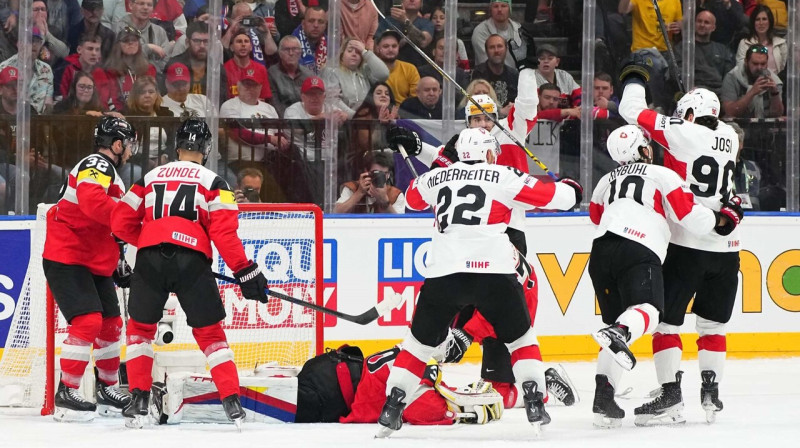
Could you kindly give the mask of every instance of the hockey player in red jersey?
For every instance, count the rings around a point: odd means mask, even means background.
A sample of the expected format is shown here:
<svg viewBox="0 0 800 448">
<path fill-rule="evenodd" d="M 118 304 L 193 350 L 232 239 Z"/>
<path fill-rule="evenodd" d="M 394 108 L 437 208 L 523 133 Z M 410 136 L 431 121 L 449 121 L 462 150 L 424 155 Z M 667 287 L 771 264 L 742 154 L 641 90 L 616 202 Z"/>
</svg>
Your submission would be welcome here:
<svg viewBox="0 0 800 448">
<path fill-rule="evenodd" d="M 129 385 L 133 399 L 123 411 L 128 427 L 141 427 L 147 417 L 152 378 L 153 350 L 152 345 L 165 302 L 172 291 L 176 294 L 201 351 L 205 354 L 226 415 L 238 425 L 244 417 L 239 395 L 239 379 L 233 356 L 220 323 L 225 318 L 225 310 L 211 269 L 212 241 L 239 281 L 244 298 L 267 303 L 266 281 L 257 264 L 248 259 L 238 235 L 238 208 L 232 191 L 223 179 L 203 166 L 206 161 L 212 136 L 206 123 L 198 119 L 189 119 L 179 126 L 176 136 L 176 149 L 178 160 L 152 170 L 134 184 L 112 213 L 112 230 L 116 236 L 138 248 L 129 301 L 129 319 L 127 323 L 127 366 Z"/>
<path fill-rule="evenodd" d="M 47 213 L 47 231 L 43 255 L 43 269 L 54 298 L 70 327 L 61 352 L 60 366 L 62 373 L 55 398 L 55 419 L 59 421 L 88 421 L 94 418 L 97 405 L 84 399 L 78 390 L 93 348 L 98 377 L 95 390 L 97 403 L 104 408 L 121 410 L 131 399 L 117 389 L 120 354 L 119 340 L 122 324 L 114 280 L 124 283 L 124 279 L 118 278 L 116 270 L 120 261 L 120 249 L 111 233 L 111 212 L 124 193 L 124 186 L 116 170 L 130 157 L 136 146 L 136 132 L 125 120 L 104 116 L 96 126 L 94 141 L 96 152 L 81 160 L 71 171 L 57 203 Z"/>
<path fill-rule="evenodd" d="M 721 234 L 731 231 L 741 217 L 735 206 L 723 206 L 718 212 L 699 205 L 683 180 L 673 170 L 652 164 L 653 149 L 641 129 L 635 125 L 625 125 L 613 131 L 607 141 L 609 155 L 621 165 L 600 179 L 593 192 L 590 208 L 590 219 L 598 227 L 593 243 L 589 265 L 589 272 L 606 327 L 592 334 L 602 349 L 598 357 L 595 394 L 593 403 L 594 425 L 600 427 L 619 427 L 625 414 L 614 400 L 614 392 L 619 383 L 623 370 L 631 370 L 637 363 L 628 347 L 643 335 L 653 332 L 659 322 L 659 314 L 664 308 L 664 289 L 662 266 L 671 234 L 669 222 L 700 236 L 714 230 Z"/>
<path fill-rule="evenodd" d="M 528 420 L 538 429 L 540 425 L 549 423 L 550 418 L 544 408 L 544 370 L 522 290 L 514 275 L 516 251 L 505 233 L 513 209 L 527 209 L 535 207 L 564 210 L 572 208 L 581 198 L 581 186 L 575 182 L 542 183 L 514 168 L 495 165 L 498 142 L 485 129 L 468 129 L 461 132 L 456 147 L 459 161 L 446 168 L 426 173 L 413 181 L 407 191 L 407 206 L 415 210 L 422 210 L 434 205 L 437 228 L 428 256 L 427 277 L 422 287 L 412 322 L 410 334 L 404 341 L 386 384 L 387 398 L 379 419 L 379 436 L 387 436 L 401 427 L 403 410 L 414 399 L 412 395 L 435 348 L 445 340 L 450 322 L 464 306 L 474 305 L 493 326 L 501 342 L 507 344 L 515 377 L 521 384 Z"/>
<path fill-rule="evenodd" d="M 733 222 L 728 233 L 713 232 L 697 235 L 671 224 L 672 235 L 664 265 L 665 307 L 661 322 L 655 331 L 653 339 L 654 358 L 661 394 L 654 400 L 636 409 L 637 425 L 683 422 L 680 362 L 683 347 L 679 333 L 689 301 L 694 297 L 692 311 L 696 316 L 698 355 L 701 374 L 701 402 L 710 423 L 722 408 L 717 384 L 722 380 L 726 347 L 725 326 L 732 314 L 738 283 L 740 238 Z M 664 165 L 678 173 L 689 185 L 691 191 L 702 205 L 715 210 L 727 207 L 740 211 L 739 198 L 732 195 L 733 175 L 738 147 L 738 137 L 732 128 L 718 119 L 720 105 L 716 94 L 705 89 L 697 88 L 685 94 L 678 102 L 674 118 L 646 109 L 645 88 L 649 79 L 648 60 L 635 57 L 621 72 L 620 78 L 625 88 L 619 109 L 621 116 L 630 123 L 637 123 L 665 148 Z"/>
</svg>

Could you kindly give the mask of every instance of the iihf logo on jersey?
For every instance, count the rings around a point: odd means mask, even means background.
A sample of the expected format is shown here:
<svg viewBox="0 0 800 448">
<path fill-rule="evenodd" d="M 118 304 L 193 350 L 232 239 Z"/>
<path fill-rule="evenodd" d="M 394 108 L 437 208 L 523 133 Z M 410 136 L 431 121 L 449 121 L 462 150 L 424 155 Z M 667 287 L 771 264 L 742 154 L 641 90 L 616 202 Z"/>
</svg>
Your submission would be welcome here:
<svg viewBox="0 0 800 448">
<path fill-rule="evenodd" d="M 488 269 L 490 264 L 489 261 L 466 261 L 466 268 L 469 269 Z"/>
</svg>

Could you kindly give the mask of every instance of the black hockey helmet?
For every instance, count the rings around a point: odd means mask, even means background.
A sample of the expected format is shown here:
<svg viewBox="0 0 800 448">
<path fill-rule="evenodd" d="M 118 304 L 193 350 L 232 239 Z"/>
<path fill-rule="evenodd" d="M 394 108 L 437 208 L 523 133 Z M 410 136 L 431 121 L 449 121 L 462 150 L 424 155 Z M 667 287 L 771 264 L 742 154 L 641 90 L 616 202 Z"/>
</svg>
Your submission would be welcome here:
<svg viewBox="0 0 800 448">
<path fill-rule="evenodd" d="M 115 141 L 119 140 L 123 142 L 123 153 L 126 146 L 131 146 L 131 150 L 134 155 L 137 151 L 137 133 L 130 123 L 123 119 L 111 116 L 103 116 L 95 127 L 94 136 L 95 149 L 104 148 L 111 149 Z M 113 153 L 118 157 L 117 167 L 122 162 L 122 154 Z"/>
<path fill-rule="evenodd" d="M 203 155 L 203 165 L 206 161 L 210 150 L 210 146 L 212 135 L 208 126 L 202 119 L 196 118 L 189 118 L 182 123 L 178 129 L 176 135 L 176 149 L 182 149 L 192 151 L 200 151 Z"/>
</svg>

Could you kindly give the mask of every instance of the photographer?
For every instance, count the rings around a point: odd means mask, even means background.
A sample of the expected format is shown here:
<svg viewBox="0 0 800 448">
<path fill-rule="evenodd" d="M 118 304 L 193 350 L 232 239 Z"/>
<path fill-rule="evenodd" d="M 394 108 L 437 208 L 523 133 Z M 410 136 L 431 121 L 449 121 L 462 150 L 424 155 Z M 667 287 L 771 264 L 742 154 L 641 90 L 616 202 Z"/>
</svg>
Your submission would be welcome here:
<svg viewBox="0 0 800 448">
<path fill-rule="evenodd" d="M 237 173 L 237 186 L 234 191 L 236 203 L 258 203 L 262 202 L 260 195 L 262 185 L 264 180 L 262 172 L 255 168 L 244 168 Z"/>
<path fill-rule="evenodd" d="M 782 91 L 783 83 L 777 75 L 768 69 L 768 48 L 758 44 L 750 46 L 746 52 L 745 60 L 727 73 L 723 81 L 720 98 L 724 118 L 776 118 L 784 115 L 784 105 L 782 99 Z"/>
<path fill-rule="evenodd" d="M 241 33 L 247 34 L 250 38 L 252 47 L 251 59 L 256 62 L 265 66 L 268 65 L 267 60 L 275 56 L 278 50 L 276 42 L 277 38 L 277 29 L 275 23 L 274 18 L 268 21 L 261 17 L 252 15 L 252 11 L 247 2 L 239 2 L 233 6 L 230 25 L 221 39 L 222 45 L 225 50 L 225 57 L 226 61 L 234 56 L 230 49 L 234 37 Z"/>
<path fill-rule="evenodd" d="M 391 153 L 374 151 L 365 158 L 365 172 L 361 173 L 358 180 L 344 183 L 341 189 L 341 194 L 334 207 L 334 213 L 380 213 L 401 214 L 405 213 L 405 197 L 401 190 L 393 186 L 393 159 Z"/>
</svg>

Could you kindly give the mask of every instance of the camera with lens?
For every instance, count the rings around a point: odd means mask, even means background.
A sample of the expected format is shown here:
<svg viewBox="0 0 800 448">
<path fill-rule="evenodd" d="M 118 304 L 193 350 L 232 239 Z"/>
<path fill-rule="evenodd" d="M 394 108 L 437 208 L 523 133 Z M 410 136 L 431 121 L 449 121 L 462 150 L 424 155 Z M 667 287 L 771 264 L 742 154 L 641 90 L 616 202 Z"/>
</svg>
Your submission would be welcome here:
<svg viewBox="0 0 800 448">
<path fill-rule="evenodd" d="M 263 21 L 263 19 L 257 16 L 249 16 L 242 18 L 241 22 L 240 22 L 243 27 L 256 27 L 260 26 Z"/>
<path fill-rule="evenodd" d="M 247 187 L 242 190 L 243 194 L 248 201 L 252 203 L 256 203 L 261 202 L 260 195 L 259 197 L 259 192 L 254 189 L 253 187 Z"/>
<path fill-rule="evenodd" d="M 173 327 L 175 320 L 175 312 L 178 302 L 175 297 L 170 297 L 167 301 L 164 306 L 162 317 L 158 323 L 155 341 L 156 345 L 161 346 L 170 344 L 174 339 L 174 331 Z"/>
<path fill-rule="evenodd" d="M 387 182 L 387 173 L 383 171 L 379 170 L 374 170 L 369 173 L 373 184 L 376 188 L 381 188 L 385 186 Z"/>
</svg>

